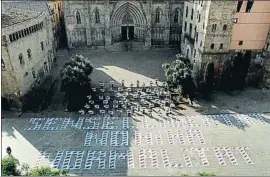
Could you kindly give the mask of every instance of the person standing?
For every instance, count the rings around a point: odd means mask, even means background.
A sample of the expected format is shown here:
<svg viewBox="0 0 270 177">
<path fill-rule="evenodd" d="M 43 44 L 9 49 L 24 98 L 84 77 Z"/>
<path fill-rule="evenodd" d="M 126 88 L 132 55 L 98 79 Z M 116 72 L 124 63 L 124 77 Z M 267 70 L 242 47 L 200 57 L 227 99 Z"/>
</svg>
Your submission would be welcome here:
<svg viewBox="0 0 270 177">
<path fill-rule="evenodd" d="M 137 88 L 139 88 L 139 84 L 140 84 L 139 80 L 137 80 Z"/>
<path fill-rule="evenodd" d="M 11 152 L 12 152 L 10 147 L 7 147 L 6 151 L 9 156 L 11 156 Z"/>
</svg>

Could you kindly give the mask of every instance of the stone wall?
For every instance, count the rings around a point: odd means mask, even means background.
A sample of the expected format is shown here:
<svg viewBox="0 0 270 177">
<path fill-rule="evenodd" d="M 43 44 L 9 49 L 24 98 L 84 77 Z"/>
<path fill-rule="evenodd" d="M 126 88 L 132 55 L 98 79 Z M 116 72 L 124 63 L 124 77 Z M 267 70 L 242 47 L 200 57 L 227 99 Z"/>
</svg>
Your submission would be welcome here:
<svg viewBox="0 0 270 177">
<path fill-rule="evenodd" d="M 52 28 L 50 19 L 46 18 L 45 14 L 42 13 L 39 17 L 30 19 L 18 24 L 2 28 L 2 35 L 5 36 L 6 41 L 2 41 L 2 55 L 2 59 L 5 65 L 6 70 L 2 70 L 2 87 L 1 91 L 3 97 L 10 99 L 18 99 L 25 94 L 31 89 L 34 82 L 38 79 L 43 79 L 38 77 L 39 70 L 44 71 L 45 61 L 49 72 L 50 72 L 51 65 L 54 57 L 53 50 L 53 45 L 52 43 L 53 39 Z M 43 21 L 43 28 L 39 30 L 21 38 L 15 41 L 11 42 L 9 38 L 9 35 L 37 24 L 41 23 Z M 20 63 L 19 56 L 21 53 L 23 60 L 24 64 L 22 66 Z M 31 58 L 28 57 L 28 52 L 29 48 L 31 52 Z M 41 45 L 43 41 L 44 48 L 42 51 Z"/>
<path fill-rule="evenodd" d="M 231 38 L 232 34 L 233 22 L 232 18 L 234 17 L 235 11 L 235 2 L 233 1 L 211 1 L 211 5 L 208 18 L 208 23 L 206 27 L 206 34 L 204 43 L 204 47 L 203 51 L 207 53 L 225 53 L 225 52 L 229 53 Z M 213 43 L 214 45 L 214 50 L 210 47 Z M 215 27 L 213 26 L 216 25 Z M 222 44 L 222 49 L 221 47 Z"/>
</svg>

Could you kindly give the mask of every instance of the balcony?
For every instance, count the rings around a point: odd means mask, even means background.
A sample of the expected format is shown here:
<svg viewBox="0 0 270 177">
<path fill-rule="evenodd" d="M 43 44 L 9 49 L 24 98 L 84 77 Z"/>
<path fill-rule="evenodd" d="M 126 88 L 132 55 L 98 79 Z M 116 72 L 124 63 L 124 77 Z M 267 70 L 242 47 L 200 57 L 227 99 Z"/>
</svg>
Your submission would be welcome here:
<svg viewBox="0 0 270 177">
<path fill-rule="evenodd" d="M 184 38 L 188 40 L 193 46 L 195 42 L 195 39 L 191 37 L 191 35 L 186 33 L 184 36 Z"/>
</svg>

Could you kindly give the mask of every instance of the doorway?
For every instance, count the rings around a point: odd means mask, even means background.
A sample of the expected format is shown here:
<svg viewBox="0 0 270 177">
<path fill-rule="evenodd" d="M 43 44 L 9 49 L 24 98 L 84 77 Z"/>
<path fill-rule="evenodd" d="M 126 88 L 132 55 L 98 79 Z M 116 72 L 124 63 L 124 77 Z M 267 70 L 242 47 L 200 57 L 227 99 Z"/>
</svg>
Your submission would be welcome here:
<svg viewBox="0 0 270 177">
<path fill-rule="evenodd" d="M 122 26 L 122 31 L 121 29 L 122 35 L 122 39 L 123 41 L 127 40 L 127 26 Z"/>
<path fill-rule="evenodd" d="M 134 26 L 129 26 L 129 39 L 132 40 L 134 39 Z"/>
<path fill-rule="evenodd" d="M 122 26 L 121 28 L 122 40 L 124 41 L 128 40 L 126 39 L 133 40 L 134 38 L 134 26 Z"/>
</svg>

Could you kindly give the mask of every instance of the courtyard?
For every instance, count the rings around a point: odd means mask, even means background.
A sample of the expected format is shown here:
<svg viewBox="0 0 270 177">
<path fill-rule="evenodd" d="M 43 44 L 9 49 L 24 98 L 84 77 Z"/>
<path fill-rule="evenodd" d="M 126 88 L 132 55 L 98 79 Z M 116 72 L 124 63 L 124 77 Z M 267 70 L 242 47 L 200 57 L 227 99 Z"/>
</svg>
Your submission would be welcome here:
<svg viewBox="0 0 270 177">
<path fill-rule="evenodd" d="M 100 81 L 105 82 L 115 81 L 119 86 L 123 78 L 127 86 L 132 83 L 136 85 L 137 80 L 148 85 L 153 80 L 165 81 L 164 73 L 161 66 L 165 61 L 172 62 L 175 58 L 176 50 L 162 48 L 149 51 L 133 52 L 120 52 L 90 51 L 86 49 L 59 52 L 56 65 L 52 73 L 53 77 L 58 80 L 58 86 L 55 91 L 51 106 L 47 109 L 39 113 L 26 112 L 22 114 L 7 112 L 3 112 L 2 127 L 2 153 L 4 154 L 7 146 L 11 146 L 13 155 L 22 162 L 29 164 L 33 167 L 43 165 L 49 165 L 53 167 L 69 169 L 71 174 L 80 175 L 176 175 L 187 174 L 194 175 L 198 172 L 213 172 L 218 175 L 270 175 L 269 163 L 270 155 L 268 151 L 270 139 L 266 134 L 270 133 L 269 125 L 270 121 L 269 106 L 270 92 L 266 90 L 260 90 L 248 88 L 244 91 L 232 96 L 219 92 L 215 92 L 213 101 L 196 100 L 192 107 L 185 103 L 173 110 L 174 114 L 168 116 L 164 112 L 160 113 L 154 111 L 152 116 L 135 112 L 132 116 L 121 115 L 112 116 L 96 114 L 91 116 L 87 114 L 83 115 L 73 112 L 64 112 L 65 107 L 61 104 L 65 95 L 59 91 L 59 68 L 75 54 L 81 54 L 91 60 L 95 69 L 92 75 L 92 87 L 98 87 Z"/>
<path fill-rule="evenodd" d="M 2 119 L 2 153 L 5 154 L 5 147 L 10 146 L 15 157 L 19 159 L 21 163 L 28 163 L 33 167 L 43 165 L 49 165 L 56 168 L 62 168 L 69 169 L 70 174 L 79 175 L 171 175 L 178 176 L 182 174 L 187 174 L 194 175 L 198 172 L 213 172 L 218 175 L 270 175 L 269 162 L 270 158 L 269 151 L 269 136 L 264 136 L 270 133 L 269 125 L 270 115 L 264 114 L 228 114 L 205 116 L 190 116 L 164 117 L 154 114 L 153 117 L 144 116 L 120 117 L 103 117 L 99 116 L 85 117 L 38 117 L 19 119 Z"/>
</svg>

